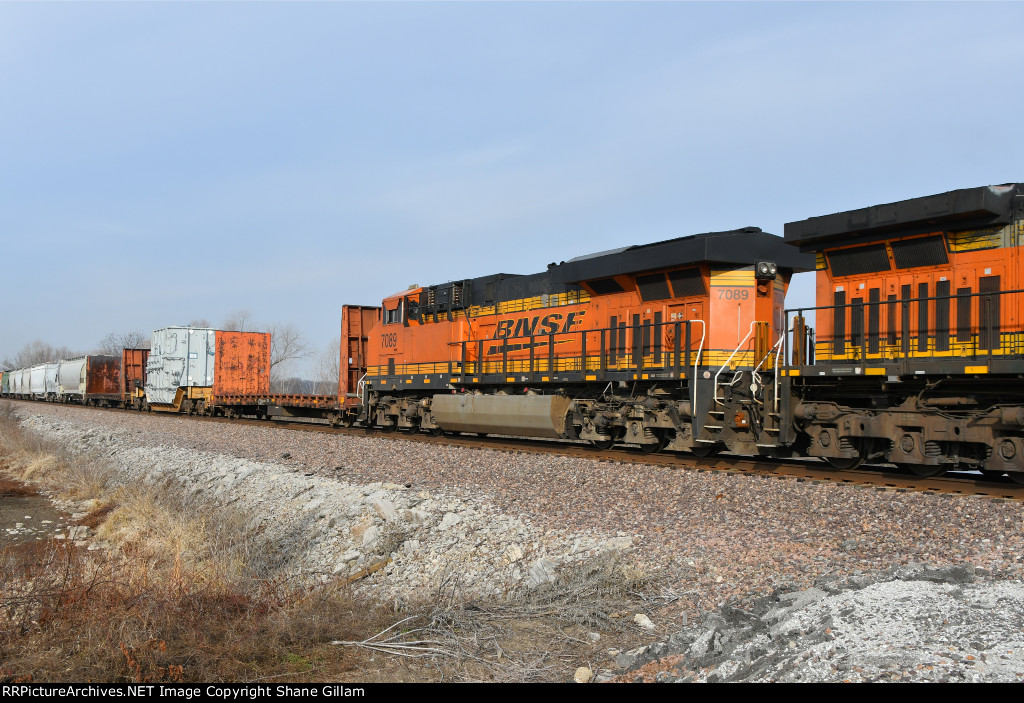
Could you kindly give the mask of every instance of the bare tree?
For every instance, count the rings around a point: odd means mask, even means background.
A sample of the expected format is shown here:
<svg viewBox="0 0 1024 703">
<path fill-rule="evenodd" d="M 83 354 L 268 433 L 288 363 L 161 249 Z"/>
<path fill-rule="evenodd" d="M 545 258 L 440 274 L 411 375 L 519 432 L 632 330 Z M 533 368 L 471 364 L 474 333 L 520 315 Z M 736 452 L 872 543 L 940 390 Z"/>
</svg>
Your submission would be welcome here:
<svg viewBox="0 0 1024 703">
<path fill-rule="evenodd" d="M 139 330 L 130 330 L 121 332 L 112 332 L 106 335 L 98 344 L 96 350 L 96 354 L 101 354 L 115 356 L 120 356 L 123 349 L 149 348 L 150 344 L 150 335 L 146 334 Z"/>
<path fill-rule="evenodd" d="M 189 327 L 198 328 L 211 328 L 212 326 L 210 322 L 205 318 L 198 318 L 190 321 L 188 324 Z"/>
<path fill-rule="evenodd" d="M 340 376 L 340 338 L 336 338 L 317 356 L 315 370 L 316 394 L 325 395 L 333 395 L 338 392 Z"/>
<path fill-rule="evenodd" d="M 276 381 L 276 386 L 272 385 L 272 391 L 275 393 L 290 394 L 311 394 L 315 392 L 315 381 L 295 376 L 287 376 Z"/>
<path fill-rule="evenodd" d="M 80 352 L 74 351 L 64 346 L 54 347 L 40 340 L 36 340 L 27 344 L 15 355 L 4 360 L 3 366 L 8 369 L 24 368 L 42 363 L 50 362 L 73 358 L 84 355 Z"/>
<path fill-rule="evenodd" d="M 256 326 L 252 319 L 252 315 L 250 311 L 246 309 L 239 309 L 229 314 L 222 324 L 220 329 L 228 331 L 252 331 L 248 328 Z"/>
<path fill-rule="evenodd" d="M 290 362 L 306 357 L 310 352 L 304 337 L 298 329 L 292 323 L 281 325 L 271 325 L 268 329 L 271 335 L 270 365 L 271 389 L 274 390 Z"/>
</svg>

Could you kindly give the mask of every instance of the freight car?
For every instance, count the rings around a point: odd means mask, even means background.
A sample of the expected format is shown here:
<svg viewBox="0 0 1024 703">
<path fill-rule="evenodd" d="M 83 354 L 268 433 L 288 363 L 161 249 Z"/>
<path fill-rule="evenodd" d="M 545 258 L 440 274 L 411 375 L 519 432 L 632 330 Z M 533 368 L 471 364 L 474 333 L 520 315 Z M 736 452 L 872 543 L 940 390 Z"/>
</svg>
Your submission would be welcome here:
<svg viewBox="0 0 1024 703">
<path fill-rule="evenodd" d="M 237 406 L 223 401 L 227 396 L 237 400 L 253 398 L 269 393 L 270 353 L 270 333 L 222 331 L 206 328 L 168 327 L 154 331 L 150 351 L 146 358 L 144 383 L 146 407 L 155 411 L 209 414 L 219 404 L 238 411 Z"/>
<path fill-rule="evenodd" d="M 1022 328 L 1024 272 L 1024 185 L 1011 184 L 965 189 L 785 224 L 785 240 L 817 258 L 816 335 L 804 330 L 802 310 L 793 311 L 798 332 L 790 365 L 782 371 L 792 419 L 783 441 L 793 442 L 805 455 L 821 457 L 836 467 L 853 467 L 866 460 L 894 463 L 925 477 L 958 467 L 978 469 L 987 474 L 1007 474 L 1018 483 L 1024 483 L 1024 339 Z"/>
<path fill-rule="evenodd" d="M 72 402 L 94 405 L 119 405 L 121 400 L 119 388 L 120 362 L 116 356 L 90 355 L 72 359 L 39 364 L 29 368 L 4 372 L 3 397 L 44 400 L 67 403 Z"/>
<path fill-rule="evenodd" d="M 779 416 L 760 412 L 765 403 L 775 405 L 774 387 L 762 381 L 776 363 L 784 333 L 784 298 L 792 273 L 813 269 L 814 259 L 755 227 L 703 234 L 603 252 L 548 266 L 545 272 L 529 275 L 500 274 L 406 290 L 383 300 L 380 322 L 369 332 L 367 368 L 361 387 L 365 423 L 389 431 L 395 429 L 508 434 L 586 440 L 601 448 L 620 442 L 636 444 L 646 450 L 685 449 L 704 456 L 723 448 L 750 454 L 776 451 Z"/>
</svg>

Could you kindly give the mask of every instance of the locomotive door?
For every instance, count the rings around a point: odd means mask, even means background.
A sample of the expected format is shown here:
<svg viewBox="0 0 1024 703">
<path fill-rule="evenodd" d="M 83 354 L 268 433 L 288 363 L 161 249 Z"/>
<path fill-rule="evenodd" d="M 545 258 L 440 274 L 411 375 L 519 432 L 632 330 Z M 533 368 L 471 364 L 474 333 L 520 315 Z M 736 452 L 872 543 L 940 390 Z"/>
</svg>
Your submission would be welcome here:
<svg viewBox="0 0 1024 703">
<path fill-rule="evenodd" d="M 680 321 L 684 323 L 680 327 L 680 340 L 675 340 L 675 324 L 666 325 L 665 338 L 665 349 L 671 353 L 675 351 L 677 342 L 680 346 L 681 358 L 685 356 L 685 350 L 681 345 L 685 345 L 686 335 L 686 321 L 704 320 L 704 304 L 702 300 L 668 306 L 667 310 L 669 323 Z M 701 348 L 701 342 L 704 338 L 703 349 L 707 350 L 706 330 L 704 324 L 696 323 L 690 323 L 690 350 L 694 353 Z"/>
<path fill-rule="evenodd" d="M 971 307 L 977 310 L 976 323 L 977 347 L 978 353 L 1004 353 L 1004 332 L 1014 329 L 1013 306 L 1008 304 L 1007 296 L 998 294 L 1002 291 L 1011 289 L 1007 286 L 1006 268 L 1003 263 L 986 262 L 978 265 L 974 272 L 977 278 L 976 290 L 979 295 L 977 305 Z"/>
<path fill-rule="evenodd" d="M 921 323 L 921 316 L 922 310 L 927 314 L 927 306 L 922 307 L 918 300 L 919 284 L 924 282 L 927 287 L 927 281 L 921 281 L 913 275 L 899 275 L 895 293 L 897 297 L 897 323 L 899 331 L 898 340 L 898 356 L 902 358 L 918 356 L 919 339 L 927 339 L 926 335 L 927 323 L 922 330 Z"/>
</svg>

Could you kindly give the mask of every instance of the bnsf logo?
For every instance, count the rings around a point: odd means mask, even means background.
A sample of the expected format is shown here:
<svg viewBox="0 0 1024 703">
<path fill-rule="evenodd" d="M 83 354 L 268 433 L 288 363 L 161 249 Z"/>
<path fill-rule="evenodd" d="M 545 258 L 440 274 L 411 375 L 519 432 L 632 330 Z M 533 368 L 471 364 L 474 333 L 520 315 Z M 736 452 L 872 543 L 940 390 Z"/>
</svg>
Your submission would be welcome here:
<svg viewBox="0 0 1024 703">
<path fill-rule="evenodd" d="M 522 337 L 540 334 L 548 335 L 568 332 L 574 326 L 579 324 L 586 311 L 568 312 L 564 317 L 561 313 L 551 313 L 544 316 L 537 316 L 503 320 L 499 321 L 494 335 L 494 339 L 510 337 Z"/>
</svg>

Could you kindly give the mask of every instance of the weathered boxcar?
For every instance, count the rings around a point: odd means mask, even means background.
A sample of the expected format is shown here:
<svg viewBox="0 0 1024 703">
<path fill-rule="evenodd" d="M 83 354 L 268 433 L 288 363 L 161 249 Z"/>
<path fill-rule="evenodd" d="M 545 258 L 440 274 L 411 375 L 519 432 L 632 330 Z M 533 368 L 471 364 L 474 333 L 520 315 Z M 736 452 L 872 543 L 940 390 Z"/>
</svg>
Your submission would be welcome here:
<svg viewBox="0 0 1024 703">
<path fill-rule="evenodd" d="M 59 376 L 59 397 L 62 402 L 71 403 L 81 403 L 89 405 L 113 405 L 120 404 L 120 359 L 114 356 L 98 355 L 90 355 L 60 362 Z"/>
<path fill-rule="evenodd" d="M 121 402 L 124 407 L 140 410 L 144 409 L 145 405 L 146 365 L 150 351 L 148 348 L 125 348 L 122 352 L 121 377 Z"/>
</svg>

